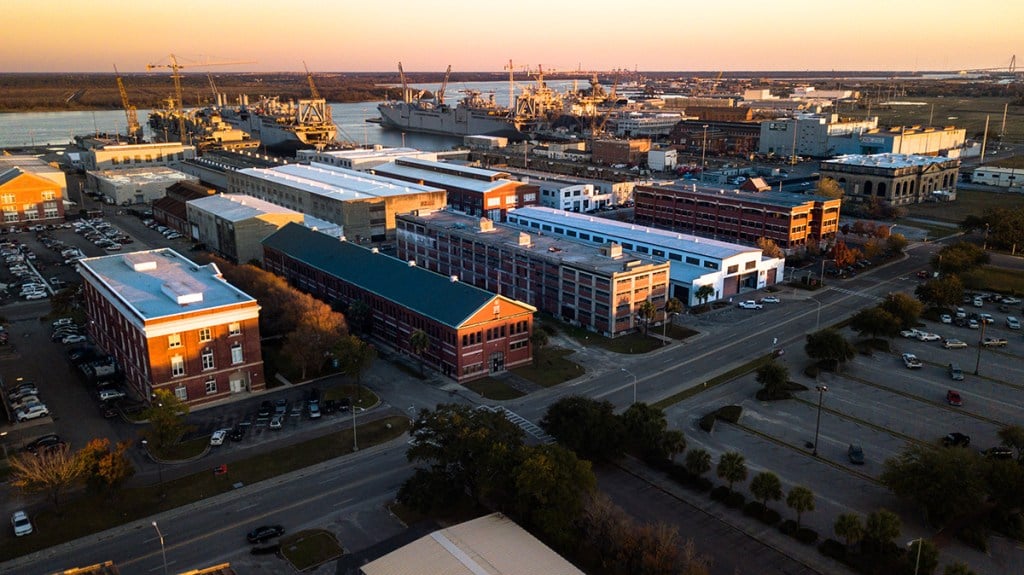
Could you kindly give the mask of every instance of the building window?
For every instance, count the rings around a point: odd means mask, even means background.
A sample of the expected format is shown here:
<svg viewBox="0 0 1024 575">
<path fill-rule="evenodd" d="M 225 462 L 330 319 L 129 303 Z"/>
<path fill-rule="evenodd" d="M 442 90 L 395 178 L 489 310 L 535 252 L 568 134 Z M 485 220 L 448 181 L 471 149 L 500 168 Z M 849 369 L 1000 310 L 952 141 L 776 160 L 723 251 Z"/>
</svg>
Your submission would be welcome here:
<svg viewBox="0 0 1024 575">
<path fill-rule="evenodd" d="M 185 375 L 185 366 L 183 358 L 179 355 L 180 356 L 173 356 L 171 359 L 171 367 L 172 377 L 177 377 Z"/>
<path fill-rule="evenodd" d="M 205 382 L 205 389 L 207 394 L 213 394 L 217 393 L 217 384 L 215 378 L 211 378 Z"/>
<path fill-rule="evenodd" d="M 209 342 L 212 338 L 212 332 L 210 328 L 203 328 L 199 330 L 199 342 Z"/>
<path fill-rule="evenodd" d="M 187 388 L 184 386 L 180 386 L 175 389 L 175 395 L 179 400 L 183 401 L 187 401 L 188 397 Z"/>
<path fill-rule="evenodd" d="M 244 361 L 243 357 L 243 353 L 242 344 L 237 343 L 231 346 L 231 356 L 233 364 L 239 364 Z"/>
<path fill-rule="evenodd" d="M 202 360 L 202 369 L 205 370 L 214 369 L 214 356 L 213 351 L 207 348 L 203 350 L 201 358 Z"/>
<path fill-rule="evenodd" d="M 229 333 L 229 336 L 237 336 L 241 334 L 240 324 L 236 322 L 230 324 L 228 329 Z"/>
<path fill-rule="evenodd" d="M 56 193 L 53 191 L 43 191 L 41 195 L 42 200 L 46 201 L 53 200 L 55 199 Z"/>
<path fill-rule="evenodd" d="M 2 195 L 2 203 L 5 204 L 14 204 L 16 200 L 15 195 L 10 193 L 7 193 Z"/>
<path fill-rule="evenodd" d="M 181 341 L 180 334 L 172 334 L 168 336 L 168 348 L 178 348 L 182 345 Z"/>
</svg>

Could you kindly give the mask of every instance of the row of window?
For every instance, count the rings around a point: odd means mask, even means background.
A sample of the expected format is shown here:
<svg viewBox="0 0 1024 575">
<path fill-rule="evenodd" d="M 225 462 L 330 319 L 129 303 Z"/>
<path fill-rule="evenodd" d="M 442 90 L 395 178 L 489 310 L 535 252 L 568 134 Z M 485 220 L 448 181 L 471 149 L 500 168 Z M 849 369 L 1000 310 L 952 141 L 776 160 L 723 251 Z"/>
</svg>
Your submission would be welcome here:
<svg viewBox="0 0 1024 575">
<path fill-rule="evenodd" d="M 172 377 L 180 377 L 186 375 L 185 360 L 183 356 L 179 355 L 174 355 L 170 360 Z M 231 359 L 232 365 L 244 363 L 244 357 L 243 348 L 240 343 L 236 343 L 231 346 Z M 202 362 L 202 370 L 206 371 L 215 368 L 214 357 L 212 350 L 204 350 L 201 356 Z"/>
<path fill-rule="evenodd" d="M 201 343 L 212 341 L 212 328 L 206 327 L 198 330 L 198 341 Z M 168 348 L 178 348 L 182 346 L 182 341 L 180 332 L 168 335 Z M 240 323 L 235 322 L 228 324 L 228 335 L 232 337 L 241 335 L 241 330 Z"/>
</svg>

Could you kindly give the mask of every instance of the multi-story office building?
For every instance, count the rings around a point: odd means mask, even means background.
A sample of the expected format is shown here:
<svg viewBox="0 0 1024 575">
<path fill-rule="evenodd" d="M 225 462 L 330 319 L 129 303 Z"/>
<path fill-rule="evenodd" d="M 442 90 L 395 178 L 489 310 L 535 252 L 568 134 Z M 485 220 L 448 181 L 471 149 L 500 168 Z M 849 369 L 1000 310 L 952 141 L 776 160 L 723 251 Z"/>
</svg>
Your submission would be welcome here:
<svg viewBox="0 0 1024 575">
<path fill-rule="evenodd" d="M 62 222 L 64 218 L 64 207 L 61 186 L 52 179 L 23 170 L 19 167 L 11 167 L 0 172 L 0 209 L 3 213 L 3 224 L 9 226 L 28 224 L 49 224 Z"/>
<path fill-rule="evenodd" d="M 762 237 L 769 238 L 784 250 L 822 241 L 834 236 L 838 229 L 841 200 L 782 192 L 752 192 L 704 188 L 696 185 L 673 184 L 669 185 L 639 185 L 635 190 L 635 221 L 639 224 L 720 239 L 752 244 Z"/>
<path fill-rule="evenodd" d="M 113 170 L 165 166 L 169 166 L 182 161 L 194 159 L 196 155 L 196 150 L 194 146 L 173 142 L 164 143 L 129 144 L 121 145 L 105 145 L 90 149 L 83 153 L 82 161 L 86 170 Z"/>
<path fill-rule="evenodd" d="M 619 244 L 625 250 L 670 263 L 671 297 L 677 298 L 686 305 L 696 305 L 702 302 L 696 296 L 698 288 L 709 285 L 713 290 L 712 300 L 729 297 L 782 281 L 785 259 L 764 257 L 761 249 L 592 216 L 538 207 L 520 208 L 508 214 L 508 224 L 528 232 L 561 237 L 591 245 Z"/>
<path fill-rule="evenodd" d="M 821 162 L 820 170 L 821 176 L 833 179 L 843 188 L 847 198 L 856 201 L 884 201 L 894 205 L 918 203 L 933 199 L 933 192 L 951 193 L 955 195 L 959 170 L 960 160 L 946 157 L 897 154 L 875 154 L 871 155 L 848 155 Z"/>
<path fill-rule="evenodd" d="M 426 364 L 461 383 L 530 363 L 533 359 L 530 338 L 535 308 L 531 305 L 480 289 L 455 277 L 444 276 L 410 263 L 295 224 L 288 224 L 263 241 L 265 268 L 285 278 L 293 285 L 325 301 L 349 306 L 360 300 L 372 310 L 372 336 L 379 341 L 409 355 L 417 356 L 411 344 L 411 335 L 419 329 L 428 335 L 429 344 L 421 356 Z"/>
<path fill-rule="evenodd" d="M 255 299 L 226 282 L 214 264 L 199 266 L 171 249 L 163 249 L 84 259 L 78 263 L 83 282 L 89 334 L 96 344 L 116 359 L 131 394 L 142 401 L 148 401 L 157 389 L 166 389 L 193 406 L 265 389 L 258 322 L 260 307 Z"/>
<path fill-rule="evenodd" d="M 417 265 L 511 298 L 528 303 L 563 320 L 612 337 L 634 330 L 645 321 L 636 315 L 641 303 L 648 300 L 655 304 L 657 315 L 649 319 L 652 324 L 664 321 L 664 305 L 667 299 L 670 266 L 668 262 L 632 252 L 624 253 L 620 245 L 612 243 L 601 246 L 587 245 L 560 237 L 527 232 L 487 220 L 446 211 L 417 215 L 400 215 L 397 220 L 397 255 L 401 260 L 415 261 Z"/>
<path fill-rule="evenodd" d="M 100 193 L 112 204 L 121 205 L 148 203 L 164 197 L 168 188 L 179 182 L 196 181 L 195 177 L 167 167 L 157 166 L 131 169 L 88 171 L 86 186 Z"/>
</svg>

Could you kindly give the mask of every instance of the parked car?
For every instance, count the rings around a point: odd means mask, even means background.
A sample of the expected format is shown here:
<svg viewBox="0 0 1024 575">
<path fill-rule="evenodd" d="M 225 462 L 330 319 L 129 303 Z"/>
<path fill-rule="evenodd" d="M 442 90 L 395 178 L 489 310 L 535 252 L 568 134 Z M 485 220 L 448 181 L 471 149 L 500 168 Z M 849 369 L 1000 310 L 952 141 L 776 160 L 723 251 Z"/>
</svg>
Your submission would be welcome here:
<svg viewBox="0 0 1024 575">
<path fill-rule="evenodd" d="M 909 369 L 914 369 L 921 368 L 923 365 L 921 361 L 913 354 L 909 353 L 902 354 L 902 359 L 905 365 Z"/>
<path fill-rule="evenodd" d="M 928 332 L 920 332 L 918 336 L 917 336 L 920 341 L 926 341 L 924 342 L 933 341 L 939 341 L 943 338 L 937 334 Z"/>
<path fill-rule="evenodd" d="M 257 416 L 260 418 L 264 418 L 269 417 L 272 412 L 274 408 L 273 403 L 268 400 L 264 400 L 260 405 L 259 410 Z"/>
<path fill-rule="evenodd" d="M 970 445 L 970 436 L 964 434 L 959 432 L 951 432 L 944 437 L 942 441 L 944 446 L 957 446 L 966 447 Z"/>
<path fill-rule="evenodd" d="M 275 401 L 274 407 L 274 415 L 283 415 L 287 413 L 288 403 L 286 399 L 282 398 Z"/>
<path fill-rule="evenodd" d="M 979 322 L 975 319 L 968 319 L 967 326 L 970 329 L 978 329 L 981 327 L 980 326 Z"/>
<path fill-rule="evenodd" d="M 307 407 L 308 415 L 310 419 L 316 419 L 321 417 L 321 412 L 319 404 L 317 402 L 309 401 Z"/>
<path fill-rule="evenodd" d="M 997 459 L 1012 459 L 1014 454 L 1011 448 L 1004 446 L 995 446 L 983 452 L 986 457 Z"/>
<path fill-rule="evenodd" d="M 1017 305 L 1021 303 L 1021 300 L 1015 297 L 1004 297 L 1001 301 L 1001 303 L 1008 305 Z"/>
<path fill-rule="evenodd" d="M 905 338 L 918 338 L 922 332 L 916 329 L 910 329 L 906 330 L 900 331 L 900 335 Z"/>
<path fill-rule="evenodd" d="M 229 430 L 223 429 L 219 429 L 212 433 L 210 441 L 210 445 L 214 446 L 218 446 L 223 444 Z"/>
<path fill-rule="evenodd" d="M 231 429 L 227 437 L 232 441 L 237 442 L 241 441 L 244 437 L 245 433 L 245 427 L 237 425 Z"/>
<path fill-rule="evenodd" d="M 71 334 L 66 336 L 61 340 L 63 344 L 70 344 L 81 343 L 87 341 L 87 337 L 83 335 L 77 334 Z"/>
<path fill-rule="evenodd" d="M 982 341 L 982 345 L 985 347 L 1004 347 L 1008 344 L 1008 340 L 1004 338 L 996 337 L 990 337 L 986 336 Z"/>
<path fill-rule="evenodd" d="M 30 385 L 19 388 L 9 393 L 8 398 L 13 404 L 27 397 L 38 395 L 39 391 L 34 385 Z"/>
<path fill-rule="evenodd" d="M 947 403 L 952 406 L 958 407 L 962 406 L 962 400 L 960 394 L 956 391 L 952 390 L 948 390 L 946 397 Z"/>
<path fill-rule="evenodd" d="M 48 416 L 49 412 L 46 406 L 40 403 L 36 403 L 15 411 L 16 421 L 22 422 L 42 417 Z"/>
<path fill-rule="evenodd" d="M 25 407 L 34 403 L 41 403 L 38 395 L 34 394 L 28 394 L 20 397 L 16 400 L 10 402 L 12 408 L 16 410 Z"/>
<path fill-rule="evenodd" d="M 1015 330 L 1021 329 L 1021 325 L 1019 319 L 1014 316 L 1007 316 L 1005 321 L 1007 328 Z"/>
<path fill-rule="evenodd" d="M 123 391 L 116 389 L 103 389 L 98 392 L 98 396 L 100 400 L 105 402 L 126 397 L 126 395 Z"/>
<path fill-rule="evenodd" d="M 863 449 L 861 445 L 855 444 L 851 444 L 848 448 L 848 458 L 851 463 L 855 464 L 860 465 L 864 464 L 865 459 Z"/>
<path fill-rule="evenodd" d="M 781 301 L 778 297 L 772 296 L 768 296 L 761 299 L 760 302 L 764 304 L 770 303 L 772 304 L 776 304 L 781 303 Z"/>
<path fill-rule="evenodd" d="M 956 363 L 949 363 L 947 370 L 951 378 L 955 381 L 964 381 L 964 375 L 961 367 Z"/>
<path fill-rule="evenodd" d="M 986 313 L 982 313 L 978 315 L 980 321 L 986 324 L 994 324 L 994 317 L 990 314 Z"/>
<path fill-rule="evenodd" d="M 284 534 L 285 531 L 282 525 L 263 525 L 256 528 L 247 533 L 247 539 L 250 544 L 254 544 L 263 542 L 274 537 L 278 537 Z"/>
<path fill-rule="evenodd" d="M 12 514 L 11 521 L 15 536 L 19 537 L 31 534 L 33 531 L 33 527 L 25 511 L 17 511 Z"/>
<path fill-rule="evenodd" d="M 759 310 L 763 308 L 763 305 L 760 304 L 753 300 L 749 300 L 745 301 L 739 302 L 738 307 L 744 309 L 750 309 Z"/>
<path fill-rule="evenodd" d="M 283 426 L 283 422 L 285 415 L 281 414 L 274 414 L 271 419 L 269 424 L 269 428 L 273 430 L 280 430 Z"/>
<path fill-rule="evenodd" d="M 35 439 L 23 448 L 27 452 L 35 454 L 41 453 L 57 447 L 65 444 L 64 443 L 57 434 L 48 434 Z"/>
<path fill-rule="evenodd" d="M 948 314 L 942 314 L 941 313 L 940 318 L 941 323 L 946 324 L 951 324 L 952 322 L 952 316 Z"/>
<path fill-rule="evenodd" d="M 962 340 L 956 339 L 946 339 L 943 343 L 943 347 L 947 349 L 958 349 L 967 348 L 968 344 Z"/>
</svg>

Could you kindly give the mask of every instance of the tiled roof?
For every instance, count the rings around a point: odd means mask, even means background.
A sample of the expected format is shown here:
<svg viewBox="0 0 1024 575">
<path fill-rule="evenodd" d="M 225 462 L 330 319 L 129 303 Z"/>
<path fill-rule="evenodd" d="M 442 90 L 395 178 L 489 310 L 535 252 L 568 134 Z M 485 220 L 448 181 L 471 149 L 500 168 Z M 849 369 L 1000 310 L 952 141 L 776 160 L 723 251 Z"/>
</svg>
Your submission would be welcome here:
<svg viewBox="0 0 1024 575">
<path fill-rule="evenodd" d="M 262 241 L 264 246 L 280 252 L 303 263 L 396 303 L 426 317 L 456 328 L 463 324 L 485 305 L 501 296 L 416 266 L 411 266 L 406 262 L 346 241 L 342 241 L 294 223 L 289 223 Z M 520 306 L 533 310 L 527 303 L 515 302 Z"/>
</svg>

